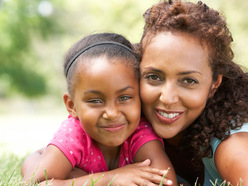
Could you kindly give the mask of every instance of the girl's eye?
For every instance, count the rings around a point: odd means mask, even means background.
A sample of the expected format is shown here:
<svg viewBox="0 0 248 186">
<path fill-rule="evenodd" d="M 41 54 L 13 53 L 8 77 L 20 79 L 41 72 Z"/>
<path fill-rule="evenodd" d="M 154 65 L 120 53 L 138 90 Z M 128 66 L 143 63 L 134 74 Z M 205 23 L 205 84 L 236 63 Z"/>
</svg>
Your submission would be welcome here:
<svg viewBox="0 0 248 186">
<path fill-rule="evenodd" d="M 129 96 L 121 96 L 119 99 L 119 101 L 125 101 L 131 99 L 131 97 Z"/>
<path fill-rule="evenodd" d="M 88 100 L 87 102 L 93 104 L 99 104 L 103 103 L 103 101 L 99 99 L 90 99 L 92 100 Z"/>
</svg>

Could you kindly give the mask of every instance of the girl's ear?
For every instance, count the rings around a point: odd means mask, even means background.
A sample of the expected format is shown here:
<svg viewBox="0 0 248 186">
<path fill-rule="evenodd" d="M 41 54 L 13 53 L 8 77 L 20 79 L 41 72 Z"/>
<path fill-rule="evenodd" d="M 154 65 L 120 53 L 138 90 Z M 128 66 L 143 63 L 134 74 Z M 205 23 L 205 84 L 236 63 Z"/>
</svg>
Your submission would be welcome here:
<svg viewBox="0 0 248 186">
<path fill-rule="evenodd" d="M 78 119 L 78 117 L 75 105 L 74 104 L 73 100 L 69 94 L 70 93 L 64 93 L 63 97 L 64 103 L 66 107 L 66 108 L 70 115 L 76 119 Z"/>
<path fill-rule="evenodd" d="M 209 92 L 209 94 L 208 98 L 212 97 L 220 85 L 221 84 L 223 75 L 218 75 L 218 76 L 217 80 L 213 83 Z"/>
</svg>

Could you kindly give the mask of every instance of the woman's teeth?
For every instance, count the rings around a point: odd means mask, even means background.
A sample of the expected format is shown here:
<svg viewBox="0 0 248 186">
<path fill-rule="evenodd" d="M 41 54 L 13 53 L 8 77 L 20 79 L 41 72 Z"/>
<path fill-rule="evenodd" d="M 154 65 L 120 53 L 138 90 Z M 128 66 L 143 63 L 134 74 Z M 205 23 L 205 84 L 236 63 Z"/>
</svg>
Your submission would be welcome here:
<svg viewBox="0 0 248 186">
<path fill-rule="evenodd" d="M 179 113 L 172 113 L 168 114 L 164 112 L 160 111 L 159 110 L 159 114 L 166 118 L 169 118 L 170 119 L 175 117 L 179 115 Z"/>
</svg>

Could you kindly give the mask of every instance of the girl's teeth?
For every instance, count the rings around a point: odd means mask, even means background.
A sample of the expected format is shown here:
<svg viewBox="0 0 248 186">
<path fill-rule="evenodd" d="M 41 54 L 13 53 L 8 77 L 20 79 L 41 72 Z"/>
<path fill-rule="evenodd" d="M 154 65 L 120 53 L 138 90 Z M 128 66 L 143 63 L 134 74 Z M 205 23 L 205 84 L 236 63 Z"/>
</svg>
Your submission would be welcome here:
<svg viewBox="0 0 248 186">
<path fill-rule="evenodd" d="M 172 113 L 168 114 L 164 112 L 160 111 L 159 110 L 159 114 L 166 118 L 169 118 L 170 119 L 175 117 L 179 115 L 179 113 Z"/>
</svg>

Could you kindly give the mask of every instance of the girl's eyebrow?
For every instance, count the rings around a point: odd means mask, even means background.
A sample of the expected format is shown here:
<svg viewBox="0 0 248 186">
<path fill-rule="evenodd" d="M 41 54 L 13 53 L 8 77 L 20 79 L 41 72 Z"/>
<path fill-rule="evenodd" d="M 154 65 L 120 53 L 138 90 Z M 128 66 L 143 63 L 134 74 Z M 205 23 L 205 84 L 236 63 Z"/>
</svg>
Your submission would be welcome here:
<svg viewBox="0 0 248 186">
<path fill-rule="evenodd" d="M 126 86 L 128 87 L 125 87 L 117 91 L 117 93 L 119 93 L 123 92 L 128 89 L 134 89 L 134 87 L 130 86 Z"/>
<path fill-rule="evenodd" d="M 92 93 L 95 94 L 102 95 L 103 97 L 103 93 L 97 90 L 95 90 L 89 89 L 91 90 L 87 90 L 83 93 L 86 94 Z M 134 87 L 130 86 L 125 86 L 127 87 L 122 88 L 116 92 L 119 93 L 123 92 L 128 89 L 134 89 Z"/>
<path fill-rule="evenodd" d="M 100 91 L 94 90 L 93 90 L 89 89 L 91 90 L 87 90 L 83 93 L 86 94 L 93 93 L 94 94 L 103 95 Z"/>
</svg>

